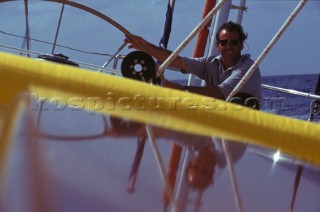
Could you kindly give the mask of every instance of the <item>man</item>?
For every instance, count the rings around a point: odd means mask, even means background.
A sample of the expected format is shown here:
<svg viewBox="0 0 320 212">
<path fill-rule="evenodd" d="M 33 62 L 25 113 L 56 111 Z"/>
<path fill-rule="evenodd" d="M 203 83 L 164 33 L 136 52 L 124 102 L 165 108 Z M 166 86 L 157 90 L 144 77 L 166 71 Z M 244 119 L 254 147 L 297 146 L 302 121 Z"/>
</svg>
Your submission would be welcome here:
<svg viewBox="0 0 320 212">
<path fill-rule="evenodd" d="M 206 81 L 206 87 L 188 86 L 188 91 L 216 98 L 225 100 L 249 69 L 254 62 L 250 59 L 250 55 L 240 55 L 247 37 L 240 25 L 230 21 L 222 25 L 219 29 L 216 35 L 216 47 L 220 55 L 200 58 L 189 58 L 179 56 L 170 64 L 179 69 L 184 73 L 190 73 L 195 75 Z M 215 138 L 212 146 L 212 138 L 202 138 L 196 137 L 192 149 L 198 151 L 198 156 L 191 161 L 186 172 L 186 179 L 189 185 L 193 188 L 203 190 L 211 184 L 216 164 L 221 168 L 225 167 L 226 161 L 220 140 Z M 133 35 L 126 38 L 126 42 L 130 43 L 129 48 L 134 48 L 148 53 L 158 60 L 163 62 L 170 56 L 172 52 L 158 47 L 150 43 L 138 36 Z M 261 97 L 261 73 L 260 75 L 259 67 L 242 88 L 238 95 L 248 97 L 253 96 L 259 100 Z M 229 152 L 231 153 L 233 162 L 237 161 L 241 158 L 245 151 L 246 145 L 239 143 L 235 143 L 227 142 Z M 162 77 L 162 81 L 164 86 L 185 91 L 186 87 L 176 83 L 170 82 Z M 190 135 L 185 138 L 179 136 L 175 132 L 175 142 L 182 141 L 189 148 L 190 144 L 186 143 L 193 138 Z M 255 104 L 247 103 L 243 101 L 238 101 L 238 103 L 258 108 Z M 211 143 L 211 145 L 197 149 L 194 145 L 204 144 Z M 163 137 L 166 134 L 159 129 L 154 131 Z"/>
<path fill-rule="evenodd" d="M 191 86 L 187 87 L 171 82 L 162 78 L 164 86 L 181 90 L 186 90 L 196 93 L 220 99 L 226 99 L 254 62 L 247 53 L 245 56 L 240 54 L 247 36 L 244 32 L 241 25 L 229 21 L 221 26 L 216 35 L 216 47 L 220 55 L 200 58 L 190 58 L 178 56 L 176 58 L 171 64 L 173 66 L 181 70 L 182 73 L 191 73 L 206 81 L 206 86 L 204 87 Z M 138 36 L 126 37 L 126 42 L 130 42 L 129 48 L 133 48 L 147 52 L 159 61 L 164 61 L 170 56 L 172 52 L 158 47 L 150 43 Z M 239 93 L 246 93 L 260 100 L 261 96 L 261 76 L 259 68 L 255 72 L 242 88 Z"/>
</svg>

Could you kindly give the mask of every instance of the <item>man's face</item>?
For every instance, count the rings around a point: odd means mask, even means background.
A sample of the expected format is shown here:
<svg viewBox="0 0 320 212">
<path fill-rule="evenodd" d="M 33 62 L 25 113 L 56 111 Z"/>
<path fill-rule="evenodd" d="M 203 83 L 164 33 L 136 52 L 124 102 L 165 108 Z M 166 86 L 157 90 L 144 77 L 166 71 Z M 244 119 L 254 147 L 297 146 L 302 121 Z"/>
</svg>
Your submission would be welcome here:
<svg viewBox="0 0 320 212">
<path fill-rule="evenodd" d="M 241 51 L 243 47 L 243 45 L 244 44 L 240 43 L 239 36 L 237 32 L 230 32 L 224 29 L 219 33 L 219 40 L 216 44 L 216 48 L 223 58 L 228 59 L 232 59 L 241 55 Z"/>
</svg>

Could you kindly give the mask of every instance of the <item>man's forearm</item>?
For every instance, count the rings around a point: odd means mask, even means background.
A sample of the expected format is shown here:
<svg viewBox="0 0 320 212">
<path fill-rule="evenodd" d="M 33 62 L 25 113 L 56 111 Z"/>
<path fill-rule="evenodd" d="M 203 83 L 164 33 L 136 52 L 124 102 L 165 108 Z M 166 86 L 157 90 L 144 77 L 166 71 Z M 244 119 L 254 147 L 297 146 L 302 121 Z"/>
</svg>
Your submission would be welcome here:
<svg viewBox="0 0 320 212">
<path fill-rule="evenodd" d="M 159 61 L 162 62 L 164 62 L 172 53 L 171 51 L 164 49 L 154 45 L 154 44 L 149 43 L 149 45 L 147 45 L 145 51 L 151 55 Z M 185 67 L 184 62 L 180 56 L 177 56 L 173 62 L 169 65 L 176 67 L 174 68 L 183 69 L 184 71 Z"/>
</svg>

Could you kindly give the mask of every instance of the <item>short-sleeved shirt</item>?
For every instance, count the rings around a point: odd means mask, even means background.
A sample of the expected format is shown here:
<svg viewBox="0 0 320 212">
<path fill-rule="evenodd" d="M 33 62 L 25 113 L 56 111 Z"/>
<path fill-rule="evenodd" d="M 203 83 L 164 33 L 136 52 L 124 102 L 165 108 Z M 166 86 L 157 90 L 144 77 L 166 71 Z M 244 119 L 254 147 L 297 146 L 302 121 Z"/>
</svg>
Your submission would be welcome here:
<svg viewBox="0 0 320 212">
<path fill-rule="evenodd" d="M 240 59 L 236 65 L 226 70 L 225 69 L 221 61 L 221 56 L 215 56 L 199 58 L 191 58 L 183 57 L 186 66 L 186 70 L 183 70 L 187 73 L 193 74 L 205 81 L 207 86 L 219 86 L 225 98 L 225 100 L 250 68 L 254 61 L 251 59 L 249 54 L 244 54 L 246 55 L 242 55 Z M 247 93 L 253 96 L 258 98 L 260 103 L 261 97 L 261 76 L 259 66 L 255 71 L 250 78 L 241 89 L 238 93 Z"/>
</svg>

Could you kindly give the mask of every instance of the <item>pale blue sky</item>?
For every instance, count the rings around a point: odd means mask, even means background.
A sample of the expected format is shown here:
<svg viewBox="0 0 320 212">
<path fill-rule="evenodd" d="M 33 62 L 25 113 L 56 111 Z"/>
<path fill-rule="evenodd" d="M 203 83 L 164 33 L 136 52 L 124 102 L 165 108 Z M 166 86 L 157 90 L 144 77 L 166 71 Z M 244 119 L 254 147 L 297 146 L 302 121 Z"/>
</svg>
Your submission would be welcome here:
<svg viewBox="0 0 320 212">
<path fill-rule="evenodd" d="M 318 49 L 320 45 L 319 35 L 320 31 L 320 13 L 318 9 L 320 5 L 320 0 L 309 1 L 267 56 L 260 66 L 262 75 L 271 75 L 319 73 L 320 62 Z M 106 1 L 97 1 L 81 0 L 77 2 L 90 6 L 112 18 L 132 33 L 141 35 L 150 42 L 157 44 L 161 37 L 164 24 L 167 0 L 150 0 L 120 1 L 116 0 Z M 125 37 L 117 29 L 93 16 L 66 6 L 58 42 L 59 44 L 88 51 L 96 52 L 115 53 Z M 257 58 L 299 2 L 298 0 L 279 1 L 257 0 L 247 0 L 248 11 L 244 14 L 242 23 L 249 36 L 244 51 L 251 54 L 253 59 Z M 201 20 L 205 0 L 176 0 L 172 32 L 168 48 L 174 50 Z M 29 0 L 29 22 L 31 30 L 31 37 L 49 42 L 53 42 L 61 4 Z M 24 1 L 15 1 L 8 3 L 1 3 L 0 8 L 0 30 L 19 35 L 24 35 L 25 28 L 24 9 Z M 67 54 L 71 59 L 101 65 L 108 59 L 104 57 L 98 57 L 57 48 L 56 52 Z M 14 38 L 0 33 L 0 43 L 21 47 L 21 39 Z M 43 53 L 51 53 L 51 46 L 32 42 L 30 48 Z M 180 55 L 186 56 L 192 56 L 195 42 L 191 43 Z M 184 77 L 180 74 L 171 74 L 167 77 L 177 78 Z M 236 10 L 231 10 L 230 19 L 234 21 Z M 233 4 L 238 5 L 240 1 L 233 1 Z M 126 48 L 123 53 L 131 51 Z"/>
</svg>

